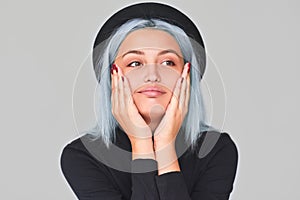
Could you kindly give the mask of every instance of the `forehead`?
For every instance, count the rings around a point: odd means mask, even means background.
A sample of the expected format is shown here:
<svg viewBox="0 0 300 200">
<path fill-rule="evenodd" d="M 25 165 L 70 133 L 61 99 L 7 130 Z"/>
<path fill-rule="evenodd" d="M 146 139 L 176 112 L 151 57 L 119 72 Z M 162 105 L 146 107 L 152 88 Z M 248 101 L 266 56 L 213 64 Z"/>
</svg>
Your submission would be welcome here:
<svg viewBox="0 0 300 200">
<path fill-rule="evenodd" d="M 132 32 L 127 35 L 121 44 L 119 48 L 118 55 L 122 54 L 128 51 L 132 50 L 145 48 L 150 49 L 148 48 L 155 49 L 171 49 L 177 52 L 181 53 L 180 47 L 174 37 L 170 34 L 164 31 L 151 28 L 143 28 L 145 29 L 140 29 Z"/>
</svg>

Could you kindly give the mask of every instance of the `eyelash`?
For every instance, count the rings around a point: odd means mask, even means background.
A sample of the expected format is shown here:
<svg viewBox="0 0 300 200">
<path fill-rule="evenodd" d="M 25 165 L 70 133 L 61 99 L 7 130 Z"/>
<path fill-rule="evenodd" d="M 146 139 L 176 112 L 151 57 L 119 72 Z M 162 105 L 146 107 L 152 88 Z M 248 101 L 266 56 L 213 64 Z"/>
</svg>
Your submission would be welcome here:
<svg viewBox="0 0 300 200">
<path fill-rule="evenodd" d="M 130 63 L 126 66 L 131 67 L 136 67 L 141 65 L 143 64 L 137 61 L 134 61 Z M 139 64 L 135 66 L 131 66 L 135 63 L 137 63 Z"/>
<path fill-rule="evenodd" d="M 175 66 L 175 63 L 174 62 L 170 60 L 167 60 L 161 63 L 163 63 L 169 63 L 169 66 Z M 167 64 L 167 65 L 168 65 L 168 64 Z"/>
<path fill-rule="evenodd" d="M 143 64 L 138 61 L 134 61 L 130 63 L 126 66 L 131 67 L 135 67 L 140 66 Z M 162 64 L 165 63 L 166 63 L 167 66 L 175 66 L 175 63 L 174 62 L 170 60 L 165 60 L 167 61 L 163 61 Z M 132 66 L 134 65 L 132 64 L 138 64 L 136 65 Z"/>
</svg>

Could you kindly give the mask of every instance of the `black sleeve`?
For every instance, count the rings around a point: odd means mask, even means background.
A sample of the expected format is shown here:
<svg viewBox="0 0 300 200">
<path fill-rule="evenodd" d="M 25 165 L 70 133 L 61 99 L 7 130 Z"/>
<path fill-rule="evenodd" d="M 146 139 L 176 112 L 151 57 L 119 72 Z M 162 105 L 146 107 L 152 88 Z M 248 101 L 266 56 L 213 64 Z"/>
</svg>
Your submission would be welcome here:
<svg viewBox="0 0 300 200">
<path fill-rule="evenodd" d="M 162 200 L 170 200 L 168 199 L 177 200 L 189 200 L 190 198 L 186 184 L 183 176 L 181 172 L 169 172 L 156 177 L 156 181 L 159 192 L 159 199 Z"/>
<path fill-rule="evenodd" d="M 168 199 L 177 200 L 228 200 L 231 192 L 233 188 L 233 183 L 235 178 L 237 166 L 238 158 L 238 152 L 236 146 L 227 133 L 223 133 L 214 149 L 208 157 L 206 166 L 204 170 L 195 178 L 195 184 L 192 190 L 191 194 L 189 194 L 182 172 L 170 172 L 156 177 L 156 183 L 159 194 L 159 199 L 162 200 L 170 200 Z"/>
<path fill-rule="evenodd" d="M 195 177 L 195 183 L 190 194 L 186 184 L 182 172 L 171 172 L 158 176 L 156 171 L 152 171 L 144 173 L 131 173 L 131 180 L 132 184 L 131 191 L 131 200 L 219 200 L 228 200 L 230 194 L 232 190 L 233 182 L 235 177 L 237 162 L 237 149 L 233 142 L 224 145 L 216 151 L 210 159 L 203 173 L 199 174 L 199 177 Z M 106 166 L 98 163 L 87 152 L 83 152 L 70 148 L 66 147 L 63 151 L 61 159 L 61 167 L 66 179 L 77 196 L 81 200 L 125 200 L 118 187 L 114 183 Z M 157 161 L 149 159 L 138 159 L 132 161 L 132 167 L 135 172 L 138 168 L 145 169 L 147 166 L 153 170 L 153 166 L 157 166 Z"/>
<path fill-rule="evenodd" d="M 86 152 L 67 147 L 63 151 L 61 158 L 61 165 L 62 171 L 65 177 L 78 199 L 83 200 L 124 200 L 120 191 L 112 181 L 107 168 L 103 165 L 98 163 Z M 179 183 L 176 177 L 171 172 L 157 177 L 157 171 L 149 171 L 150 172 L 134 173 L 131 174 L 132 185 L 131 192 L 132 192 L 130 200 L 157 200 L 169 198 L 165 195 L 171 195 L 175 192 L 170 193 L 171 185 L 177 186 Z M 136 172 L 140 171 L 147 171 L 145 168 L 153 169 L 153 167 L 157 167 L 157 161 L 150 159 L 137 159 L 132 161 L 132 170 Z M 180 179 L 180 183 L 184 183 L 184 179 Z M 157 185 L 160 187 L 158 191 Z M 161 195 L 164 198 L 160 198 Z"/>
<path fill-rule="evenodd" d="M 232 192 L 234 180 L 235 178 L 238 160 L 238 152 L 236 146 L 232 140 L 231 140 L 227 134 L 224 134 L 222 139 L 226 140 L 221 147 L 216 150 L 213 155 L 210 159 L 204 171 L 201 175 L 201 178 L 197 178 L 196 184 L 191 195 L 191 199 L 194 200 L 198 199 L 201 200 L 228 200 L 231 192 Z"/>
<path fill-rule="evenodd" d="M 117 190 L 109 178 L 107 177 L 108 173 L 107 169 L 103 165 L 99 165 L 87 152 L 81 151 L 77 149 L 66 146 L 62 152 L 61 161 L 61 165 L 62 171 L 67 181 L 76 195 L 80 200 L 100 200 L 104 199 L 111 200 L 122 200 L 122 196 Z"/>
<path fill-rule="evenodd" d="M 155 171 L 149 171 L 152 169 L 157 169 L 157 163 L 155 160 L 149 159 L 137 159 L 132 161 L 132 170 L 133 172 L 137 172 L 141 171 L 143 173 L 132 173 L 131 177 L 132 181 L 132 192 L 131 199 L 134 200 L 158 200 L 160 199 L 158 193 L 157 187 L 155 182 L 155 178 L 157 174 L 157 170 Z M 146 169 L 148 168 L 149 170 Z"/>
<path fill-rule="evenodd" d="M 74 148 L 69 145 L 67 145 L 63 150 L 61 157 L 61 169 L 68 183 L 76 195 L 78 199 L 83 200 L 125 200 L 125 198 L 120 191 L 117 185 L 113 181 L 108 168 L 103 164 L 97 161 L 87 152 L 78 147 Z M 155 176 L 157 175 L 157 171 L 149 171 L 151 172 L 135 173 L 131 173 L 132 188 L 131 200 L 159 200 L 158 193 L 155 181 Z M 138 159 L 131 162 L 133 171 L 137 172 L 139 168 L 142 171 L 148 171 L 144 168 L 154 169 L 157 168 L 157 161 L 150 159 Z"/>
</svg>

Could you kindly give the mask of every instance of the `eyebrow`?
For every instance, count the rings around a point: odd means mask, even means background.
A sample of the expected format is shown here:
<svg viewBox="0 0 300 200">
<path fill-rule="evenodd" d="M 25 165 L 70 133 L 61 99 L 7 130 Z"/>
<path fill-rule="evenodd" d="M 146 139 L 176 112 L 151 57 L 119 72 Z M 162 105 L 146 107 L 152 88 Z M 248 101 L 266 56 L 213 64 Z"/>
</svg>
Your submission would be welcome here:
<svg viewBox="0 0 300 200">
<path fill-rule="evenodd" d="M 158 53 L 158 57 L 159 56 L 169 53 L 172 53 L 176 55 L 177 57 L 182 58 L 182 57 L 179 53 L 172 49 L 167 49 L 165 50 L 164 50 Z M 122 55 L 122 58 L 126 56 L 128 54 L 135 54 L 142 55 L 146 54 L 142 51 L 138 50 L 130 50 L 128 51 Z"/>
<path fill-rule="evenodd" d="M 172 53 L 176 55 L 176 56 L 180 58 L 184 57 L 179 54 L 179 53 L 172 49 L 166 49 L 168 50 L 164 50 L 158 53 L 160 54 L 158 54 L 159 56 L 162 55 L 169 53 Z"/>
<path fill-rule="evenodd" d="M 122 55 L 122 58 L 126 56 L 128 54 L 133 54 L 144 55 L 144 52 L 137 50 L 130 50 L 128 51 Z"/>
</svg>

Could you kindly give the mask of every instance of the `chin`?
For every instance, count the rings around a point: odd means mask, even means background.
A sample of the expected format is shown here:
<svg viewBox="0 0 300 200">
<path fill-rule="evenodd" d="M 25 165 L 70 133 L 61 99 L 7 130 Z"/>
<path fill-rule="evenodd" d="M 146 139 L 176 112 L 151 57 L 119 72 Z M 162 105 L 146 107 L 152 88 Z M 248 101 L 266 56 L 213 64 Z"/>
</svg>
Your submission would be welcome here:
<svg viewBox="0 0 300 200">
<path fill-rule="evenodd" d="M 161 120 L 165 113 L 165 109 L 161 105 L 157 104 L 147 108 L 143 109 L 139 109 L 139 112 L 145 121 L 148 125 L 152 123 L 157 123 Z"/>
<path fill-rule="evenodd" d="M 141 104 L 136 104 L 137 107 L 139 111 L 142 115 L 148 115 L 148 116 L 152 114 L 154 114 L 165 113 L 166 107 L 166 106 L 160 103 L 147 103 L 145 102 Z"/>
<path fill-rule="evenodd" d="M 133 94 L 133 98 L 135 105 L 136 105 L 139 112 L 145 120 L 146 122 L 153 121 L 150 119 L 158 119 L 162 117 L 164 115 L 171 98 L 171 93 L 167 93 L 159 97 L 154 98 L 150 98 L 144 95 L 139 93 L 135 93 Z"/>
</svg>

